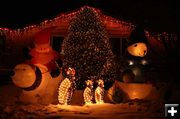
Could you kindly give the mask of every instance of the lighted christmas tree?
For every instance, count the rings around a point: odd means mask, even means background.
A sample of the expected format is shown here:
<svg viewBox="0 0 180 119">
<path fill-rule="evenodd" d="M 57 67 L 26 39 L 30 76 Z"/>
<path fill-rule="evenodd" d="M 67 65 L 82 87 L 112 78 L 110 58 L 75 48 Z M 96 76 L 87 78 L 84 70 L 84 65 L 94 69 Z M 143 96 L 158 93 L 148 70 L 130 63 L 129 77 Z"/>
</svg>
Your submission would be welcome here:
<svg viewBox="0 0 180 119">
<path fill-rule="evenodd" d="M 68 30 L 68 34 L 64 41 L 64 59 L 63 66 L 66 67 L 71 67 L 75 68 L 76 72 L 77 83 L 77 87 L 82 87 L 87 79 L 94 80 L 92 77 L 96 77 L 96 79 L 95 80 L 100 78 L 104 80 L 105 84 L 105 88 L 107 85 L 111 85 L 114 81 L 114 79 L 117 79 L 117 76 L 114 63 L 114 56 L 111 50 L 111 46 L 110 46 L 108 37 L 102 22 L 97 12 L 93 9 L 88 7 L 83 7 L 80 11 L 72 21 L 70 25 Z"/>
</svg>

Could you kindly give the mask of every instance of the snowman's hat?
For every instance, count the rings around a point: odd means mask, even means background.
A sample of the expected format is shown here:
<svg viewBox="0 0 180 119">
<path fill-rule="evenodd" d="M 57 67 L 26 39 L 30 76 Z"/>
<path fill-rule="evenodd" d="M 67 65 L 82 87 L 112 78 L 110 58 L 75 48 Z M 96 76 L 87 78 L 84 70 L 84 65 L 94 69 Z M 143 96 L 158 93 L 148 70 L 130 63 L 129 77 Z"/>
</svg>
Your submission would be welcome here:
<svg viewBox="0 0 180 119">
<path fill-rule="evenodd" d="M 128 46 L 131 46 L 132 44 L 139 43 L 147 43 L 147 41 L 148 41 L 146 36 L 145 33 L 144 28 L 142 26 L 138 25 L 138 27 L 137 25 L 133 31 L 132 31 L 128 40 Z"/>
<path fill-rule="evenodd" d="M 53 26 L 55 27 L 49 27 L 42 30 L 36 34 L 35 33 L 34 41 L 35 45 L 38 45 L 36 46 L 41 45 L 45 44 L 50 45 L 50 37 L 52 30 L 53 30 L 57 27 Z"/>
</svg>

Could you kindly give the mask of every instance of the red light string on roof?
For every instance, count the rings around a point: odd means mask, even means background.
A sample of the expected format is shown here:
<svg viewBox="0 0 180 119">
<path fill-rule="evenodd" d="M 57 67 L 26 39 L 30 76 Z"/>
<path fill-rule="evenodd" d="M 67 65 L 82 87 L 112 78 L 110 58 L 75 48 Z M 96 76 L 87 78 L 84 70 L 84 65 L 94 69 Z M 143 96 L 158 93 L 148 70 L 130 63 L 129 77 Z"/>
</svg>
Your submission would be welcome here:
<svg viewBox="0 0 180 119">
<path fill-rule="evenodd" d="M 76 14 L 76 13 L 80 11 L 79 8 L 78 10 L 74 10 L 73 12 L 67 13 L 63 13 L 54 18 L 49 20 L 45 20 L 42 22 L 40 24 L 27 26 L 21 29 L 17 29 L 13 30 L 8 28 L 0 28 L 0 31 L 3 31 L 6 36 L 7 39 L 15 40 L 16 39 L 27 39 L 27 38 L 32 36 L 39 31 L 45 28 L 55 26 L 59 26 L 57 25 L 64 23 L 62 22 L 67 22 L 69 23 Z M 112 17 L 104 15 L 99 9 L 93 8 L 91 7 L 95 12 L 101 16 L 102 20 L 103 21 L 105 25 L 114 24 L 119 28 L 119 32 L 120 32 L 126 36 L 130 34 L 131 32 L 135 27 L 136 26 L 131 23 L 128 23 L 124 21 L 116 19 Z M 168 38 L 174 39 L 172 38 L 177 39 L 177 35 L 175 34 L 169 34 L 165 32 L 156 34 L 151 34 L 147 31 L 146 30 L 146 34 L 150 40 L 151 37 L 157 38 L 155 39 L 160 40 L 162 36 L 165 36 L 166 40 L 170 39 Z M 81 8 L 80 9 L 83 9 L 89 6 L 85 6 Z"/>
</svg>

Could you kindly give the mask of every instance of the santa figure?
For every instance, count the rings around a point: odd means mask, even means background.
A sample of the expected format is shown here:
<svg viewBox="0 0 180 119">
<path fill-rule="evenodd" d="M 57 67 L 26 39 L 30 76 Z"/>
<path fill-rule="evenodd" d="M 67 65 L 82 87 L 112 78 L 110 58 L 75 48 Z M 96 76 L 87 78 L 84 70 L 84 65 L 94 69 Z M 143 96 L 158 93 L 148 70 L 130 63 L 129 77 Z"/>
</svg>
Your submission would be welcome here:
<svg viewBox="0 0 180 119">
<path fill-rule="evenodd" d="M 22 89 L 22 92 L 19 97 L 20 101 L 27 103 L 44 104 L 58 103 L 57 92 L 59 83 L 63 78 L 62 73 L 60 73 L 60 69 L 58 66 L 57 61 L 59 58 L 59 53 L 53 50 L 50 45 L 50 37 L 52 30 L 56 27 L 51 27 L 43 30 L 39 32 L 35 35 L 34 40 L 35 48 L 31 49 L 29 54 L 31 55 L 30 59 L 25 62 L 22 63 L 15 66 L 13 70 L 15 74 L 11 77 L 12 79 L 14 84 L 21 89 Z"/>
<path fill-rule="evenodd" d="M 58 64 L 61 62 L 58 62 L 60 58 L 60 54 L 58 52 L 54 51 L 50 45 L 50 36 L 53 29 L 55 29 L 55 27 L 51 27 L 47 28 L 39 32 L 35 35 L 34 40 L 35 47 L 31 50 L 29 54 L 33 57 L 31 59 L 27 61 L 27 63 L 32 64 L 42 64 L 46 66 L 52 77 L 54 77 L 58 76 L 60 72 L 59 73 L 59 68 Z"/>
</svg>

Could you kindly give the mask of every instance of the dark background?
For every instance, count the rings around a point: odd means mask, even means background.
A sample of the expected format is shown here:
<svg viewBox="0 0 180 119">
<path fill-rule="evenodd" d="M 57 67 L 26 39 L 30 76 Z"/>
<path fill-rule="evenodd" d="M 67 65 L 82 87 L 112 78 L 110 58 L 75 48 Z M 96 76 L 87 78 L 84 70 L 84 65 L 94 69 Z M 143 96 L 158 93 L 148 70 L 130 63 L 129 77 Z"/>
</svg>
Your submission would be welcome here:
<svg viewBox="0 0 180 119">
<path fill-rule="evenodd" d="M 47 19 L 55 18 L 58 14 L 66 12 L 77 9 L 85 5 L 89 5 L 90 6 L 95 7 L 101 10 L 106 14 L 135 24 L 143 24 L 148 30 L 158 32 L 178 32 L 180 27 L 179 20 L 180 22 L 180 5 L 178 1 L 172 0 L 41 0 L 43 1 L 37 0 L 10 0 L 5 0 L 0 2 L 0 27 L 5 27 L 14 29 L 17 28 L 22 28 L 29 25 L 33 24 L 37 24 Z"/>
</svg>

